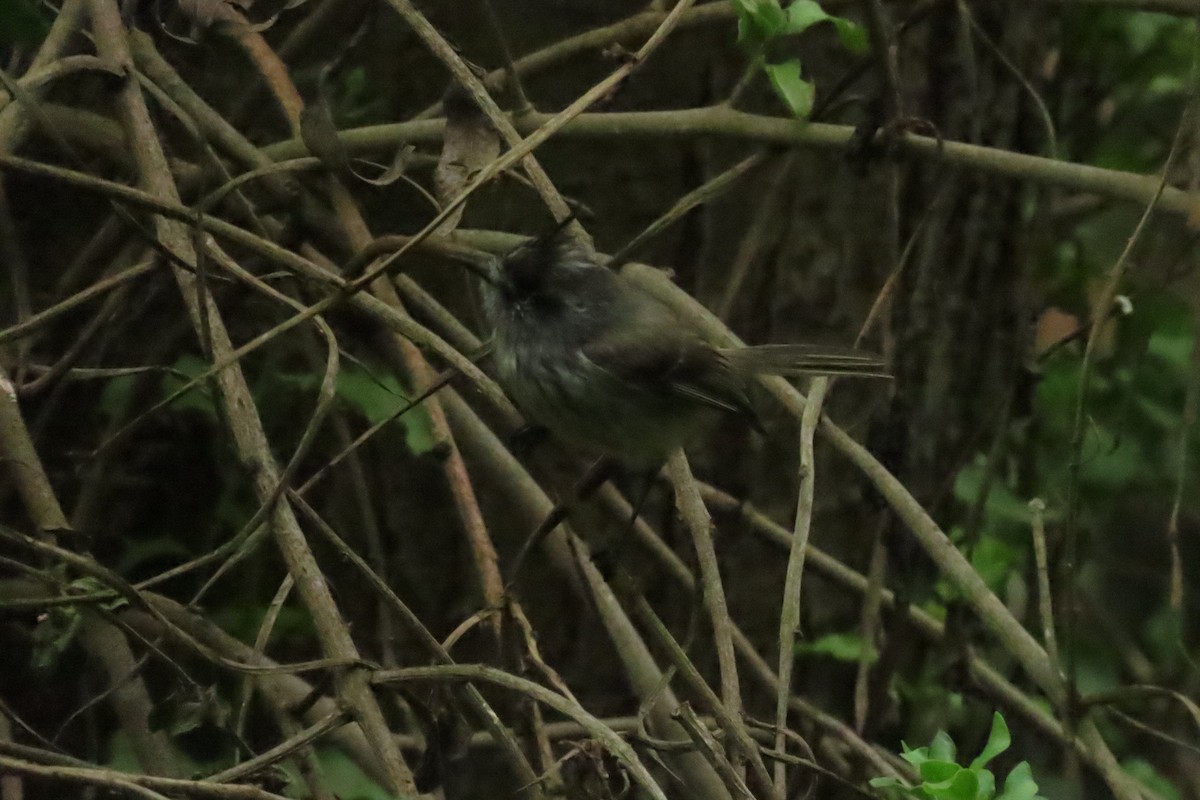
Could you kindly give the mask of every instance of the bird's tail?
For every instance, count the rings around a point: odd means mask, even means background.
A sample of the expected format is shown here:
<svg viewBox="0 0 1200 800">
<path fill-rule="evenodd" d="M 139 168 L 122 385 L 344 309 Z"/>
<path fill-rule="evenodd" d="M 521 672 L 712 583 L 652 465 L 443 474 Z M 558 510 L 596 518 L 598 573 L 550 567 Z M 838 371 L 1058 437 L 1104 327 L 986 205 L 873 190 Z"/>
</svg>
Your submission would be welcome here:
<svg viewBox="0 0 1200 800">
<path fill-rule="evenodd" d="M 748 347 L 728 348 L 720 351 L 734 370 L 746 373 L 788 376 L 811 375 L 874 377 L 887 378 L 891 377 L 881 356 L 872 353 L 847 347 L 795 344 L 774 344 Z"/>
</svg>

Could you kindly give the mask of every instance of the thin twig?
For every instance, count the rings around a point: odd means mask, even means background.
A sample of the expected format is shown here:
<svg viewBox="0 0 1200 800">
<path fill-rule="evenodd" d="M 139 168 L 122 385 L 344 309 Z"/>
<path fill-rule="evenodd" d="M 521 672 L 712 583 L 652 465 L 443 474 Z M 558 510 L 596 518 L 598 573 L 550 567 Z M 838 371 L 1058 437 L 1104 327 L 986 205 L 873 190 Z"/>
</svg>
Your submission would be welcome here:
<svg viewBox="0 0 1200 800">
<path fill-rule="evenodd" d="M 685 702 L 679 706 L 674 715 L 698 749 L 713 766 L 724 781 L 732 796 L 744 800 L 755 800 L 755 796 L 746 785 L 743 778 L 725 755 L 716 739 L 696 714 L 689 704 Z"/>
<path fill-rule="evenodd" d="M 691 535 L 696 552 L 701 576 L 701 592 L 712 626 L 720 674 L 721 700 L 727 714 L 740 726 L 742 709 L 741 691 L 733 645 L 730 619 L 713 539 L 713 524 L 700 496 L 696 483 L 683 451 L 678 449 L 670 456 L 667 467 L 675 492 L 676 504 Z M 739 759 L 733 758 L 734 764 L 738 765 Z"/>
<path fill-rule="evenodd" d="M 616 269 L 627 261 L 629 257 L 645 244 L 670 226 L 684 217 L 693 209 L 700 205 L 709 203 L 733 187 L 738 181 L 764 162 L 768 154 L 767 151 L 760 151 L 738 162 L 689 192 L 675 202 L 670 209 L 657 218 L 611 257 L 608 266 L 612 269 Z"/>
<path fill-rule="evenodd" d="M 772 784 L 758 750 L 743 719 L 732 715 L 728 708 L 705 681 L 690 658 L 643 597 L 639 594 L 628 598 L 633 605 L 633 612 L 649 633 L 652 640 L 667 653 L 669 661 L 678 669 L 679 675 L 715 717 L 727 736 L 727 749 L 737 751 L 741 758 L 730 760 L 741 775 L 738 761 L 748 765 L 753 784 L 762 792 L 774 797 Z M 628 586 L 623 591 L 627 595 L 632 593 Z"/>
<path fill-rule="evenodd" d="M 763 252 L 771 243 L 770 235 L 779 230 L 777 208 L 793 176 L 796 159 L 795 154 L 789 154 L 780 160 L 761 195 L 751 219 L 751 224 L 743 236 L 735 257 L 728 271 L 728 279 L 718 299 L 712 306 L 713 311 L 720 319 L 728 321 L 745 282 Z M 767 154 L 761 150 L 756 156 L 762 157 Z"/>
<path fill-rule="evenodd" d="M 257 786 L 216 783 L 133 774 L 101 767 L 69 765 L 58 763 L 44 765 L 6 755 L 0 755 L 0 771 L 34 777 L 40 780 L 56 781 L 91 786 L 141 797 L 166 800 L 166 793 L 173 797 L 190 796 L 212 800 L 284 800 L 283 796 L 265 790 Z"/>
<path fill-rule="evenodd" d="M 423 681 L 459 683 L 466 682 L 486 683 L 522 693 L 566 716 L 581 725 L 623 764 L 637 783 L 655 800 L 667 800 L 662 790 L 628 743 L 578 704 L 536 683 L 485 665 L 464 665 L 444 664 L 432 666 L 378 671 L 372 675 L 372 682 L 379 685 L 401 682 Z"/>
<path fill-rule="evenodd" d="M 212 774 L 203 779 L 206 783 L 225 784 L 244 779 L 255 774 L 288 757 L 297 751 L 306 747 L 349 721 L 348 714 L 340 709 L 326 715 L 305 729 L 252 758 L 234 766 Z"/>
<path fill-rule="evenodd" d="M 775 711 L 776 734 L 774 748 L 780 751 L 786 750 L 785 734 L 795 653 L 795 643 L 801 619 L 801 589 L 805 558 L 811 528 L 815 493 L 814 439 L 828 382 L 826 377 L 817 377 L 811 384 L 800 428 L 799 451 L 800 470 L 796 513 L 781 603 L 778 636 L 779 649 L 778 680 Z M 774 772 L 776 794 L 785 796 L 787 783 L 786 764 L 776 761 Z"/>
<path fill-rule="evenodd" d="M 877 63 L 884 94 L 885 120 L 889 123 L 903 115 L 903 98 L 896 53 L 888 27 L 888 21 L 881 0 L 860 0 L 873 52 Z"/>
<path fill-rule="evenodd" d="M 1044 521 L 1045 503 L 1039 497 L 1028 502 L 1031 513 L 1031 529 L 1037 577 L 1039 611 L 1043 633 L 1043 640 L 1048 656 L 1052 663 L 1061 667 L 1055 630 Z"/>
</svg>

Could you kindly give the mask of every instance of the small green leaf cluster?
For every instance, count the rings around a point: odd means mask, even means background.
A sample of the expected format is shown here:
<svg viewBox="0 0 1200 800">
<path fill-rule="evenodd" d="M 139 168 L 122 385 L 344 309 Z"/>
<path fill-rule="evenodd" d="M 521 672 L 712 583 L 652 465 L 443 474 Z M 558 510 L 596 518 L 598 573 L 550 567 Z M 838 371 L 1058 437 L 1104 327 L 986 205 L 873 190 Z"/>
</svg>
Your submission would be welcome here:
<svg viewBox="0 0 1200 800">
<path fill-rule="evenodd" d="M 812 83 L 802 78 L 802 67 L 798 58 L 775 62 L 767 56 L 767 46 L 771 41 L 785 36 L 800 34 L 815 24 L 828 21 L 834 25 L 843 44 L 850 52 L 859 53 L 866 51 L 867 38 L 864 30 L 853 21 L 832 15 L 823 10 L 816 0 L 796 0 L 785 7 L 777 0 L 735 0 L 738 17 L 738 41 L 762 69 L 769 79 L 776 93 L 797 118 L 806 118 L 812 109 L 815 93 Z"/>
<path fill-rule="evenodd" d="M 915 767 L 922 783 L 914 785 L 898 778 L 888 777 L 872 779 L 871 784 L 889 798 L 916 798 L 920 800 L 1039 800 L 1038 787 L 1032 776 L 1029 764 L 1023 761 L 1011 770 L 1005 780 L 1003 790 L 997 794 L 995 775 L 985 767 L 994 758 L 1008 749 L 1011 743 L 1009 730 L 1001 714 L 995 712 L 989 737 L 981 753 L 966 766 L 958 764 L 955 742 L 944 732 L 939 732 L 929 746 L 913 749 L 903 744 L 902 758 Z"/>
</svg>

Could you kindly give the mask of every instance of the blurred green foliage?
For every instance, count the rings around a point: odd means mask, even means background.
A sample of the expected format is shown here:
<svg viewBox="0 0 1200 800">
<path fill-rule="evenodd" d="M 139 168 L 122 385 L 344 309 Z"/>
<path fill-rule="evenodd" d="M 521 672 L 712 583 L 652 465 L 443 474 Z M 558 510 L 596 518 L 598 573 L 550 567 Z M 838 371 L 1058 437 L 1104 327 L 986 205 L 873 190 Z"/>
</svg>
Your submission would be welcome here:
<svg viewBox="0 0 1200 800">
<path fill-rule="evenodd" d="M 1051 555 L 1062 552 L 1073 461 L 1078 457 L 1077 520 L 1079 559 L 1074 574 L 1052 573 L 1057 601 L 1066 581 L 1072 581 L 1079 598 L 1064 648 L 1077 689 L 1084 694 L 1109 689 L 1138 678 L 1168 685 L 1196 678 L 1187 642 L 1195 637 L 1183 624 L 1195 610 L 1196 558 L 1185 547 L 1181 567 L 1187 588 L 1182 619 L 1170 605 L 1167 530 L 1175 497 L 1180 497 L 1183 526 L 1194 526 L 1200 507 L 1200 466 L 1195 458 L 1200 432 L 1185 416 L 1190 385 L 1197 379 L 1193 354 L 1198 303 L 1193 234 L 1182 225 L 1160 218 L 1134 251 L 1114 309 L 1092 308 L 1096 290 L 1125 247 L 1141 210 L 1103 207 L 1078 221 L 1036 271 L 1040 292 L 1052 304 L 1076 313 L 1082 336 L 1051 350 L 1037 365 L 1037 383 L 1030 414 L 1010 419 L 996 460 L 982 447 L 956 477 L 953 494 L 964 510 L 983 500 L 978 532 L 958 524 L 951 533 L 994 591 L 1026 611 L 1029 627 L 1036 630 L 1030 500 L 1041 497 Z M 1071 160 L 1134 173 L 1160 171 L 1193 89 L 1196 34 L 1191 21 L 1164 15 L 1088 9 L 1070 11 L 1063 20 L 1062 72 L 1070 76 L 1071 90 L 1061 93 L 1060 155 Z M 1072 448 L 1087 328 L 1094 314 L 1111 316 L 1085 387 L 1083 441 L 1078 454 Z M 1122 765 L 1169 798 L 1179 795 L 1148 760 L 1133 759 Z M 940 615 L 956 594 L 944 585 L 928 610 Z M 1131 673 L 1131 652 L 1153 670 L 1153 675 Z M 1078 791 L 1051 774 L 1045 782 L 1066 794 Z M 1098 719 L 1110 734 L 1120 736 L 1110 717 Z M 1069 609 L 1055 608 L 1059 626 Z M 1114 630 L 1128 632 L 1119 646 Z"/>
</svg>

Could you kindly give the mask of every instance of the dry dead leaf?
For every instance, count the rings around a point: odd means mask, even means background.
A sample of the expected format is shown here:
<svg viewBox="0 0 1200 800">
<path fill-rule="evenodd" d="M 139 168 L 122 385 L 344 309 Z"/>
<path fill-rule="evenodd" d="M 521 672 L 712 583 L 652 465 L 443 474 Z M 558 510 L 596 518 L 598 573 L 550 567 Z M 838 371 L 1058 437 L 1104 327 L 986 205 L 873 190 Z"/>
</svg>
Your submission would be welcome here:
<svg viewBox="0 0 1200 800">
<path fill-rule="evenodd" d="M 498 135 L 478 105 L 461 88 L 455 87 L 447 95 L 444 102 L 446 124 L 441 155 L 434 173 L 435 191 L 438 199 L 443 205 L 463 191 L 473 175 L 495 159 L 500 154 L 500 141 Z M 447 235 L 457 228 L 465 208 L 461 206 L 437 228 L 436 235 Z"/>
</svg>

